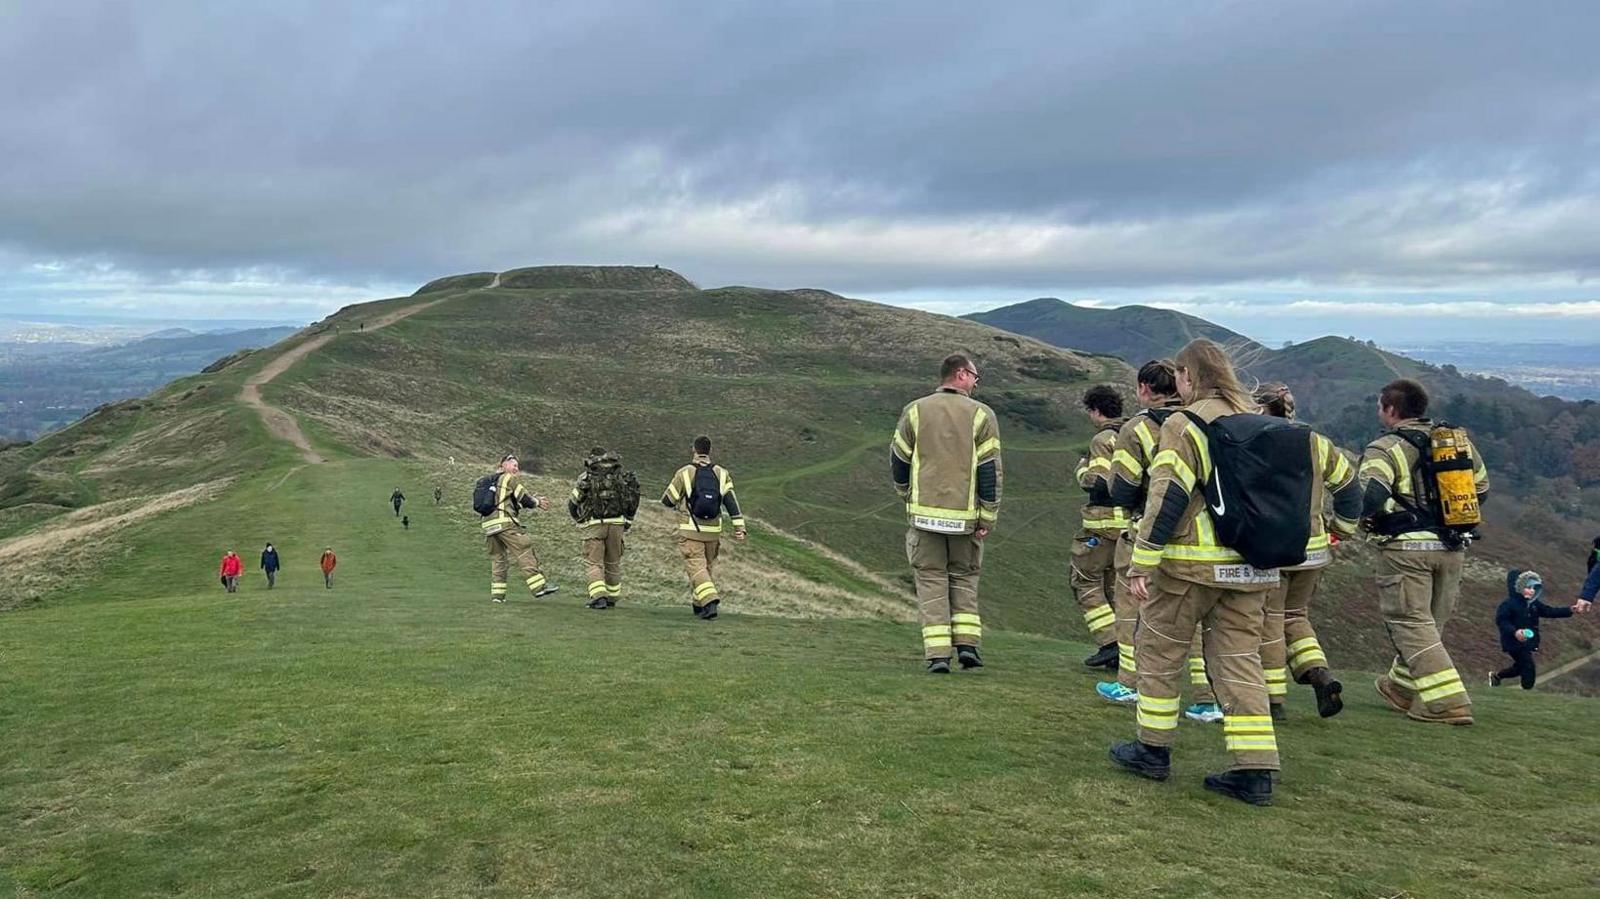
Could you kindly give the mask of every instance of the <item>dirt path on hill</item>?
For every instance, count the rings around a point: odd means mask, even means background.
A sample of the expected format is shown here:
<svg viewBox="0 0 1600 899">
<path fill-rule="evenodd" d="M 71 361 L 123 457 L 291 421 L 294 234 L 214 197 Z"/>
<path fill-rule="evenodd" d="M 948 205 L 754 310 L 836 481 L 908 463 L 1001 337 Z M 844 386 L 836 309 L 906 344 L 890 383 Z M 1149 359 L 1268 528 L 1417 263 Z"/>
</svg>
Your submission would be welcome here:
<svg viewBox="0 0 1600 899">
<path fill-rule="evenodd" d="M 1550 681 L 1593 662 L 1600 657 L 1600 651 L 1579 658 L 1560 666 L 1546 674 L 1541 672 L 1536 681 L 1537 685 L 1543 685 Z"/>
<path fill-rule="evenodd" d="M 323 334 L 305 341 L 278 356 L 246 381 L 239 396 L 241 401 L 256 410 L 270 433 L 298 448 L 306 463 L 322 464 L 326 460 L 313 449 L 295 418 L 284 410 L 266 403 L 261 396 L 261 388 L 286 371 L 301 359 L 330 342 L 339 332 Z M 380 329 L 433 306 L 444 300 L 440 299 L 408 306 L 362 323 L 372 327 L 362 329 L 363 333 Z M 497 273 L 492 282 L 485 289 L 499 287 L 500 277 Z"/>
</svg>

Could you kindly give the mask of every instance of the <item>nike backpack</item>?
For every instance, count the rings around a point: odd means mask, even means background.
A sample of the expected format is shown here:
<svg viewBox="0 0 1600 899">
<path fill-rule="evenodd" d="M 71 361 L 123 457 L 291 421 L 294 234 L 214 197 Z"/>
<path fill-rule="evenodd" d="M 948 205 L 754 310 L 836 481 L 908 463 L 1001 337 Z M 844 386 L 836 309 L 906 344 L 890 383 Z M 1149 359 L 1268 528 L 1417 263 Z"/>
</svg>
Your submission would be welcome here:
<svg viewBox="0 0 1600 899">
<path fill-rule="evenodd" d="M 500 473 L 496 472 L 484 476 L 476 481 L 472 495 L 472 509 L 483 518 L 494 514 L 498 506 L 498 484 L 500 477 Z"/>
<path fill-rule="evenodd" d="M 720 480 L 713 465 L 696 466 L 692 488 L 687 505 L 690 513 L 696 520 L 709 521 L 720 518 L 723 498 L 720 488 Z"/>
<path fill-rule="evenodd" d="M 1194 414 L 1183 412 L 1205 434 L 1213 470 L 1204 486 L 1204 495 L 1219 544 L 1234 549 L 1252 566 L 1261 570 L 1304 564 L 1309 537 L 1313 479 L 1321 474 L 1313 470 L 1310 427 L 1273 416 L 1245 413 L 1222 416 L 1209 423 Z"/>
</svg>

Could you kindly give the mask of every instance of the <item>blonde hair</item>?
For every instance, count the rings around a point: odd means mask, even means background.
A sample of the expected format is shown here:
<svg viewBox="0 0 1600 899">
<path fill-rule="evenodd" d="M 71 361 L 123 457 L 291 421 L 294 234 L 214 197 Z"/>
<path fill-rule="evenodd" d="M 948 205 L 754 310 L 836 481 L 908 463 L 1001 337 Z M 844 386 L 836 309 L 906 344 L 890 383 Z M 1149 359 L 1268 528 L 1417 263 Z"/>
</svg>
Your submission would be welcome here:
<svg viewBox="0 0 1600 899">
<path fill-rule="evenodd" d="M 1176 369 L 1186 373 L 1196 397 L 1215 393 L 1238 412 L 1254 412 L 1258 408 L 1252 392 L 1243 385 L 1227 352 L 1215 342 L 1205 338 L 1199 338 L 1190 342 L 1177 353 L 1174 359 Z"/>
<path fill-rule="evenodd" d="M 1296 406 L 1294 397 L 1288 386 L 1281 382 L 1271 382 L 1258 386 L 1253 399 L 1261 406 L 1263 414 L 1293 420 Z"/>
</svg>

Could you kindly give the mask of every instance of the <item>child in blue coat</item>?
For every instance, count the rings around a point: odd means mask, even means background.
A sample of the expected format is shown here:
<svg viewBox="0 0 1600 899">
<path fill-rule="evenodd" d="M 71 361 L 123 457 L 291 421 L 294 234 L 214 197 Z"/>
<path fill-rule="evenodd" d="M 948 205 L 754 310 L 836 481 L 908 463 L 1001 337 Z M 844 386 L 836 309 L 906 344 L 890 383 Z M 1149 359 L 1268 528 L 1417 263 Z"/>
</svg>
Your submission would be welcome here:
<svg viewBox="0 0 1600 899">
<path fill-rule="evenodd" d="M 1523 690 L 1533 689 L 1536 679 L 1536 668 L 1534 658 L 1540 644 L 1539 623 L 1540 618 L 1566 618 L 1575 614 L 1572 606 L 1551 607 L 1542 601 L 1542 579 L 1537 572 L 1508 570 L 1507 582 L 1509 594 L 1497 609 L 1496 618 L 1502 650 L 1512 658 L 1512 665 L 1490 675 L 1491 686 L 1499 686 L 1504 679 L 1519 677 Z"/>
</svg>

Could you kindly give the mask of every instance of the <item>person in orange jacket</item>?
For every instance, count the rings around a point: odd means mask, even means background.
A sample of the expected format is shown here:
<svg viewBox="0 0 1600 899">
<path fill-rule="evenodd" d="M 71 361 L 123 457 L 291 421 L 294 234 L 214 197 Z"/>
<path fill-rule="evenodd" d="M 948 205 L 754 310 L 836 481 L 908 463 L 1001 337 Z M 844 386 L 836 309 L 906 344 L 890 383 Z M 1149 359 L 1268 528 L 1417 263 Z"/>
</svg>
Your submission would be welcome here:
<svg viewBox="0 0 1600 899">
<path fill-rule="evenodd" d="M 219 572 L 221 582 L 228 593 L 237 592 L 238 581 L 242 573 L 242 559 L 232 550 L 228 550 L 222 558 Z"/>
<path fill-rule="evenodd" d="M 332 575 L 337 563 L 337 558 L 330 546 L 323 553 L 320 560 L 320 567 L 324 575 L 325 587 L 331 590 L 332 584 Z"/>
</svg>

